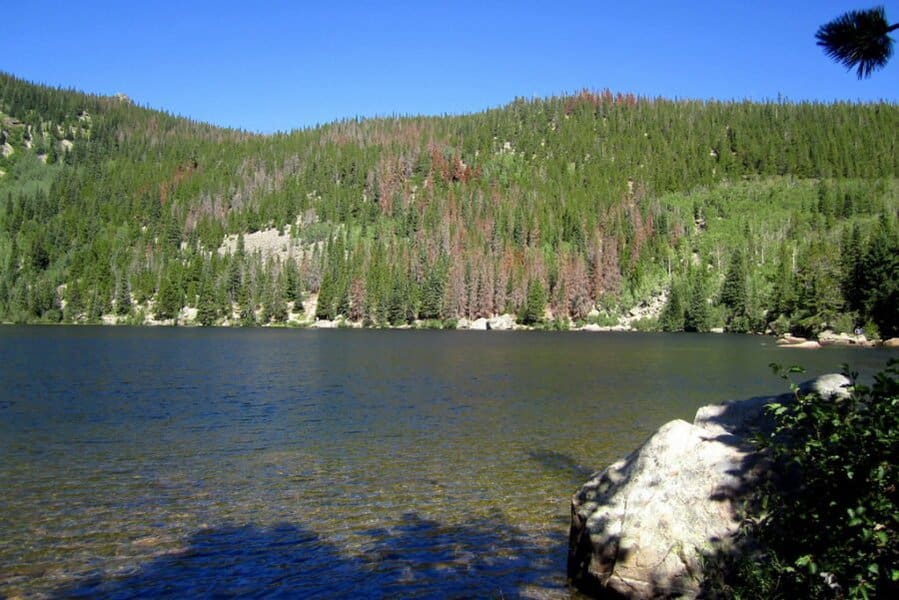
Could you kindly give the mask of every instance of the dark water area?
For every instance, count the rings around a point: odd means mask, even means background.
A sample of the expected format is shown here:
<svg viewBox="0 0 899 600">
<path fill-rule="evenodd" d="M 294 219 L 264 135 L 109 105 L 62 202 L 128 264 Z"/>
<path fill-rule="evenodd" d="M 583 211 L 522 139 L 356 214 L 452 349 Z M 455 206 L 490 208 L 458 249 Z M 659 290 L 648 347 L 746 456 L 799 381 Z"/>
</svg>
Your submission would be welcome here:
<svg viewBox="0 0 899 600">
<path fill-rule="evenodd" d="M 839 370 L 843 361 L 865 374 L 881 369 L 895 352 L 855 349 L 796 350 L 776 348 L 770 338 L 716 335 L 391 331 L 0 327 L 0 597 L 46 598 L 221 597 L 571 597 L 564 577 L 569 497 L 590 474 L 629 452 L 663 423 L 676 417 L 689 420 L 701 404 L 785 391 L 784 383 L 771 373 L 768 363 L 803 364 L 809 376 Z"/>
</svg>

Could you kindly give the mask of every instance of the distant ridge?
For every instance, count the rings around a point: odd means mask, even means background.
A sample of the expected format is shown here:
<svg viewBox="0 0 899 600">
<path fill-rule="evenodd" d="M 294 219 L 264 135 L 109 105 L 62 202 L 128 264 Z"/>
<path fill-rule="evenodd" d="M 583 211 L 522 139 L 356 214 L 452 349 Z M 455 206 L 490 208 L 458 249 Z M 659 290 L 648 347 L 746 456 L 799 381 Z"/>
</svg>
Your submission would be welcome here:
<svg viewBox="0 0 899 600">
<path fill-rule="evenodd" d="M 894 293 L 888 256 L 896 249 L 897 176 L 899 157 L 895 147 L 899 110 L 895 104 L 748 102 L 648 99 L 605 91 L 514 101 L 506 106 L 464 116 L 351 119 L 285 134 L 260 135 L 208 125 L 112 98 L 38 85 L 2 73 L 0 95 L 0 319 L 12 322 L 103 322 L 209 324 L 352 323 L 373 326 L 445 326 L 510 313 L 523 325 L 558 328 L 607 327 L 790 332 L 811 335 L 825 328 L 895 331 L 894 317 L 883 313 Z M 662 311 L 640 312 L 654 301 Z"/>
</svg>

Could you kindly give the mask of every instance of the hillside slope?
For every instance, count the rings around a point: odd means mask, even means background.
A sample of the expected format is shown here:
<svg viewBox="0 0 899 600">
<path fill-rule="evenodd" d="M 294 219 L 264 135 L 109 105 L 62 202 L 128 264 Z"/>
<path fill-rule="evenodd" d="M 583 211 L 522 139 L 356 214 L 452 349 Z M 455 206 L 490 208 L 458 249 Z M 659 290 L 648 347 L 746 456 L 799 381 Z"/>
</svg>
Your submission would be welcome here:
<svg viewBox="0 0 899 600">
<path fill-rule="evenodd" d="M 0 320 L 22 322 L 196 322 L 204 324 L 267 324 L 314 317 L 380 325 L 425 322 L 430 326 L 509 312 L 529 324 L 613 323 L 628 310 L 658 296 L 669 298 L 660 320 L 639 322 L 636 326 L 703 330 L 719 325 L 738 332 L 775 327 L 809 332 L 827 325 L 845 329 L 864 324 L 891 335 L 897 331 L 897 240 L 899 107 L 894 105 L 743 103 L 652 100 L 607 92 L 525 101 L 467 116 L 352 120 L 271 137 L 226 130 L 142 108 L 121 97 L 102 97 L 35 85 L 0 74 Z"/>
</svg>

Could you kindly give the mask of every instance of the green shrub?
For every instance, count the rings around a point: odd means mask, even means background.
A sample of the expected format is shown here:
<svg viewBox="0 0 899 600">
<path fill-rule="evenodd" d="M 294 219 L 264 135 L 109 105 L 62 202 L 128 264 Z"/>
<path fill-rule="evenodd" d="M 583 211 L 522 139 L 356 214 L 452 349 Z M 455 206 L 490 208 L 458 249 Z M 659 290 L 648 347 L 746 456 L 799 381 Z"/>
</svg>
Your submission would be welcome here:
<svg viewBox="0 0 899 600">
<path fill-rule="evenodd" d="M 760 550 L 740 561 L 727 595 L 749 598 L 899 598 L 899 423 L 899 361 L 891 360 L 884 372 L 877 375 L 872 386 L 855 385 L 850 398 L 827 400 L 814 396 L 798 396 L 792 404 L 772 403 L 768 408 L 777 423 L 772 434 L 758 438 L 758 445 L 771 456 L 777 477 L 759 487 L 744 533 L 760 544 Z"/>
<path fill-rule="evenodd" d="M 588 316 L 585 321 L 586 324 L 591 324 L 603 327 L 611 327 L 619 325 L 620 320 L 618 316 L 609 312 L 601 312 L 598 314 Z"/>
<path fill-rule="evenodd" d="M 879 329 L 875 323 L 871 321 L 869 321 L 864 324 L 862 328 L 865 335 L 869 340 L 874 339 L 881 339 L 881 335 Z"/>
<path fill-rule="evenodd" d="M 426 319 L 418 322 L 414 325 L 418 329 L 436 329 L 438 330 L 443 328 L 443 322 L 438 319 Z"/>
<path fill-rule="evenodd" d="M 854 333 L 858 319 L 858 315 L 853 312 L 848 313 L 842 313 L 838 314 L 832 318 L 829 324 L 830 328 L 839 333 Z"/>
<path fill-rule="evenodd" d="M 780 336 L 790 332 L 791 328 L 791 321 L 786 315 L 781 314 L 772 322 L 769 325 L 774 334 Z"/>
<path fill-rule="evenodd" d="M 631 328 L 636 331 L 641 332 L 654 332 L 659 331 L 659 324 L 658 319 L 651 317 L 646 317 L 644 318 L 638 319 L 631 322 Z"/>
<path fill-rule="evenodd" d="M 544 324 L 543 329 L 549 331 L 566 331 L 570 330 L 570 323 L 568 319 L 561 317 L 557 317 L 549 321 Z"/>
</svg>

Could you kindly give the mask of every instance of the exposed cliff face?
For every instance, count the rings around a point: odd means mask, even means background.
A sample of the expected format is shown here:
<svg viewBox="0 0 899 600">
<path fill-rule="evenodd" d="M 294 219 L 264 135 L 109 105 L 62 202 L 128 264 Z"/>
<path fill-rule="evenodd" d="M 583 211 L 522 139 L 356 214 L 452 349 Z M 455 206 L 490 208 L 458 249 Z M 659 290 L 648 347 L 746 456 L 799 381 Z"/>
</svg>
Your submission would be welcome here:
<svg viewBox="0 0 899 600">
<path fill-rule="evenodd" d="M 638 598 L 698 595 L 703 578 L 703 558 L 719 552 L 734 552 L 734 536 L 740 526 L 738 504 L 751 489 L 754 482 L 768 474 L 767 464 L 748 441 L 751 434 L 770 425 L 763 408 L 771 401 L 787 402 L 791 396 L 761 397 L 700 408 L 692 424 L 677 419 L 664 425 L 637 450 L 592 477 L 572 498 L 568 574 L 575 585 L 596 596 Z M 801 386 L 802 392 L 815 392 L 825 399 L 847 394 L 848 379 L 840 375 L 826 375 Z"/>
</svg>

